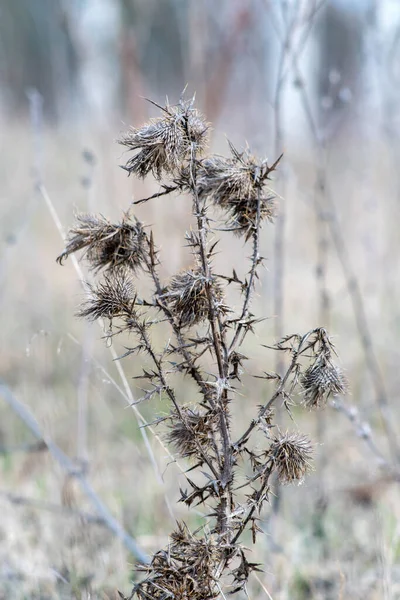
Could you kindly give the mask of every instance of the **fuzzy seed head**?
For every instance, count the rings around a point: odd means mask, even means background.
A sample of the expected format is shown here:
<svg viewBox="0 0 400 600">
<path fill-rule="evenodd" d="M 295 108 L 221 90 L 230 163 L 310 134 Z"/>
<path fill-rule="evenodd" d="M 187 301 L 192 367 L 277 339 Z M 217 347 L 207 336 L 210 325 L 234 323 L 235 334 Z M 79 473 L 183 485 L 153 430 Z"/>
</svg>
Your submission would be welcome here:
<svg viewBox="0 0 400 600">
<path fill-rule="evenodd" d="M 167 302 L 172 313 L 179 318 L 180 326 L 184 327 L 193 325 L 205 320 L 209 314 L 209 304 L 207 294 L 207 283 L 205 278 L 199 269 L 184 271 L 175 276 L 170 283 L 166 292 L 163 297 Z M 224 312 L 226 309 L 223 303 L 224 296 L 222 288 L 216 279 L 212 279 L 211 284 L 212 290 L 216 305 L 214 310 Z"/>
<path fill-rule="evenodd" d="M 265 161 L 260 163 L 257 159 L 248 152 L 239 153 L 231 144 L 232 158 L 225 158 L 221 156 L 215 155 L 200 161 L 197 170 L 197 184 L 199 197 L 208 200 L 220 208 L 228 212 L 229 216 L 229 226 L 239 235 L 244 235 L 247 239 L 256 226 L 258 199 L 260 200 L 260 221 L 267 219 L 272 221 L 275 213 L 274 196 L 264 189 L 269 174 L 274 168 L 270 169 Z"/>
<path fill-rule="evenodd" d="M 204 414 L 201 414 L 188 408 L 182 407 L 181 412 L 183 419 L 175 412 L 171 415 L 171 422 L 170 431 L 168 434 L 168 439 L 169 443 L 173 444 L 181 457 L 186 458 L 199 457 L 199 451 L 198 446 L 200 445 L 203 451 L 208 451 L 212 445 L 212 437 L 216 429 L 216 418 L 215 414 L 209 412 Z"/>
<path fill-rule="evenodd" d="M 134 272 L 145 264 L 145 243 L 146 235 L 142 224 L 137 220 L 132 220 L 126 216 L 119 224 L 113 224 L 103 217 L 89 214 L 77 215 L 77 222 L 70 230 L 67 237 L 67 244 L 65 250 L 57 259 L 60 265 L 71 254 L 80 250 L 85 250 L 86 257 L 92 269 L 97 270 L 104 268 L 111 271 L 122 268 L 126 268 Z"/>
<path fill-rule="evenodd" d="M 308 437 L 298 433 L 287 433 L 275 437 L 269 449 L 268 454 L 273 463 L 279 479 L 280 483 L 285 484 L 296 482 L 301 483 L 307 473 L 311 470 L 312 446 Z"/>
<path fill-rule="evenodd" d="M 107 318 L 111 320 L 117 317 L 128 319 L 132 319 L 134 315 L 135 291 L 132 283 L 128 276 L 124 273 L 118 273 L 117 275 L 109 274 L 105 275 L 104 280 L 96 286 L 90 286 L 89 296 L 82 306 L 77 315 L 93 321 L 99 318 Z"/>
<path fill-rule="evenodd" d="M 174 173 L 180 164 L 194 152 L 196 155 L 201 154 L 207 143 L 208 125 L 199 111 L 193 107 L 193 101 L 182 101 L 177 105 L 164 107 L 162 116 L 151 120 L 140 128 L 132 128 L 120 138 L 119 143 L 127 147 L 129 151 L 135 152 L 134 156 L 130 158 L 125 167 L 129 174 L 133 173 L 139 177 L 144 178 L 151 172 L 157 179 L 161 179 L 163 172 L 170 174 Z"/>
<path fill-rule="evenodd" d="M 334 396 L 347 393 L 347 382 L 345 377 L 341 370 L 327 359 L 317 361 L 305 371 L 301 381 L 304 392 L 304 404 L 309 408 L 318 408 L 325 405 L 330 396 Z"/>
</svg>

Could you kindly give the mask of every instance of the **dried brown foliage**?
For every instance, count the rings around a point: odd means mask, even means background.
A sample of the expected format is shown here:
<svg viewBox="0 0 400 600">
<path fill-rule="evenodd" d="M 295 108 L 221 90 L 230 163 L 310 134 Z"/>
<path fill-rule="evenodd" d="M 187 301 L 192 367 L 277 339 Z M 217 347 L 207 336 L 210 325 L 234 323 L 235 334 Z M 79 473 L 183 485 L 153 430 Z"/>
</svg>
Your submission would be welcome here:
<svg viewBox="0 0 400 600">
<path fill-rule="evenodd" d="M 124 168 L 130 173 L 143 178 L 151 172 L 161 184 L 163 190 L 150 198 L 165 196 L 176 190 L 190 194 L 192 202 L 193 228 L 186 235 L 186 243 L 194 257 L 194 267 L 174 275 L 168 283 L 161 282 L 159 274 L 159 254 L 152 233 L 147 234 L 142 224 L 126 215 L 120 224 L 114 226 L 101 216 L 81 215 L 68 235 L 66 248 L 59 258 L 59 262 L 77 250 L 84 250 L 91 266 L 106 269 L 103 281 L 96 286 L 90 284 L 88 298 L 79 311 L 80 317 L 110 319 L 111 333 L 127 330 L 136 339 L 135 345 L 127 348 L 124 357 L 140 352 L 146 352 L 154 367 L 144 369 L 140 378 L 148 385 L 139 403 L 162 393 L 171 403 L 170 413 L 156 422 L 167 424 L 167 440 L 181 458 L 190 460 L 190 468 L 186 473 L 187 489 L 182 489 L 180 500 L 188 506 L 206 504 L 208 516 L 204 527 L 193 535 L 184 524 L 179 524 L 167 548 L 156 553 L 149 564 L 138 567 L 145 577 L 134 586 L 132 594 L 143 600 L 172 598 L 202 600 L 219 596 L 222 585 L 228 585 L 231 593 L 242 589 L 258 565 L 247 560 L 248 551 L 242 544 L 242 534 L 249 529 L 254 542 L 260 529 L 257 523 L 261 512 L 268 504 L 273 473 L 281 483 L 301 483 L 311 468 L 312 442 L 299 432 L 279 433 L 274 422 L 274 405 L 279 401 L 288 409 L 298 395 L 308 407 L 322 407 L 329 396 L 345 393 L 345 378 L 335 363 L 335 350 L 324 328 L 315 328 L 303 335 L 289 334 L 272 348 L 288 355 L 286 371 L 282 374 L 267 372 L 258 376 L 274 383 L 275 389 L 237 439 L 232 439 L 230 406 L 238 392 L 236 387 L 248 357 L 241 353 L 240 346 L 261 320 L 250 312 L 250 304 L 262 259 L 259 251 L 262 222 L 272 220 L 274 212 L 273 193 L 267 184 L 280 159 L 271 164 L 255 159 L 248 150 L 240 153 L 230 144 L 230 158 L 213 155 L 201 158 L 209 128 L 191 101 L 182 101 L 175 106 L 161 107 L 162 115 L 140 128 L 133 129 L 120 140 L 133 154 Z M 209 216 L 214 206 L 222 211 L 225 229 L 238 233 L 253 244 L 248 273 L 240 277 L 226 256 L 226 273 L 214 273 L 213 256 L 218 232 Z M 199 403 L 181 397 L 169 382 L 172 372 L 191 378 L 201 398 Z M 154 349 L 151 332 L 161 321 L 170 323 L 170 338 L 161 351 Z M 154 285 L 152 297 L 138 299 L 136 291 L 141 282 L 135 277 L 139 266 Z M 225 285 L 237 285 L 242 295 L 242 304 L 238 310 L 226 303 Z M 247 464 L 246 475 L 244 484 L 237 483 Z M 198 468 L 197 484 L 188 474 Z"/>
<path fill-rule="evenodd" d="M 135 586 L 133 591 L 141 600 L 169 598 L 200 600 L 217 597 L 220 593 L 215 575 L 223 555 L 223 551 L 215 537 L 206 536 L 199 539 L 190 533 L 186 525 L 179 522 L 177 528 L 171 535 L 171 542 L 166 550 L 159 551 L 154 555 L 150 565 L 145 565 L 140 568 L 146 575 L 144 580 Z"/>
</svg>

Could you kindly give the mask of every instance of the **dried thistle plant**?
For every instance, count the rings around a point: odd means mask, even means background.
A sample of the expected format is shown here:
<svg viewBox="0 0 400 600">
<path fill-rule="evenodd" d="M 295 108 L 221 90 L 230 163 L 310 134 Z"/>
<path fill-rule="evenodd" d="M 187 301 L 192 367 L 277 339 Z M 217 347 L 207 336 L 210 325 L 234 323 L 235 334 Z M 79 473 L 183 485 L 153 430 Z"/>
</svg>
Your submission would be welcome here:
<svg viewBox="0 0 400 600">
<path fill-rule="evenodd" d="M 312 458 L 312 446 L 309 439 L 304 435 L 297 433 L 287 433 L 274 438 L 267 454 L 273 462 L 280 482 L 285 484 L 295 482 L 302 483 L 304 478 L 311 468 L 310 462 Z"/>
<path fill-rule="evenodd" d="M 119 143 L 125 146 L 130 151 L 136 152 L 128 161 L 123 168 L 130 174 L 134 174 L 143 179 L 151 172 L 157 179 L 161 179 L 163 173 L 170 174 L 174 173 L 193 150 L 200 154 L 207 143 L 208 125 L 197 109 L 193 107 L 193 101 L 187 101 L 181 100 L 178 105 L 161 107 L 162 115 L 139 128 L 133 128 L 120 138 Z"/>
<path fill-rule="evenodd" d="M 149 386 L 138 402 L 147 401 L 161 392 L 170 400 L 171 413 L 157 422 L 167 424 L 166 439 L 181 458 L 190 460 L 187 474 L 187 489 L 181 491 L 180 501 L 189 506 L 203 504 L 209 509 L 205 526 L 193 534 L 182 522 L 171 535 L 169 546 L 155 554 L 149 564 L 140 566 L 145 578 L 135 585 L 130 598 L 136 595 L 141 600 L 175 598 L 204 600 L 219 596 L 224 584 L 232 593 L 243 589 L 252 571 L 260 567 L 248 560 L 248 550 L 242 544 L 243 533 L 250 531 L 254 542 L 260 530 L 257 524 L 259 514 L 268 503 L 273 474 L 284 484 L 301 483 L 312 468 L 312 442 L 298 431 L 280 433 L 275 424 L 274 405 L 279 401 L 287 408 L 297 395 L 310 408 L 324 407 L 327 397 L 345 393 L 346 385 L 343 373 L 335 363 L 335 350 L 325 329 L 315 328 L 302 335 L 288 335 L 274 346 L 275 351 L 288 354 L 286 373 L 265 373 L 258 376 L 274 383 L 275 389 L 268 401 L 262 405 L 237 439 L 232 438 L 231 409 L 247 356 L 240 352 L 241 345 L 260 320 L 249 310 L 262 259 L 259 251 L 261 228 L 264 221 L 271 221 L 274 213 L 274 197 L 268 183 L 281 157 L 270 166 L 267 161 L 255 159 L 248 150 L 239 153 L 230 143 L 230 157 L 203 156 L 209 127 L 192 102 L 181 100 L 177 105 L 161 107 L 161 116 L 140 128 L 134 128 L 119 140 L 133 153 L 124 168 L 130 173 L 142 178 L 152 173 L 163 189 L 151 199 L 177 191 L 188 194 L 192 202 L 193 228 L 184 237 L 194 257 L 194 267 L 174 275 L 169 282 L 162 282 L 159 273 L 160 258 L 152 232 L 126 214 L 120 224 L 113 225 L 101 216 L 82 215 L 67 236 L 67 246 L 58 259 L 60 263 L 72 253 L 83 249 L 93 270 L 105 269 L 103 281 L 96 286 L 90 284 L 88 296 L 78 314 L 89 319 L 105 318 L 110 320 L 111 335 L 127 330 L 136 340 L 135 345 L 126 349 L 125 357 L 144 351 L 153 363 L 152 369 L 143 369 L 142 378 Z M 252 251 L 247 274 L 240 277 L 226 256 L 226 273 L 216 274 L 213 263 L 215 240 L 221 230 L 210 217 L 214 206 L 222 210 L 225 229 L 241 235 L 246 243 L 252 239 Z M 202 400 L 198 404 L 179 397 L 179 390 L 170 386 L 170 377 L 175 371 L 192 380 Z M 171 335 L 161 352 L 153 346 L 151 332 L 161 321 L 170 323 Z M 240 309 L 236 310 L 227 303 L 224 287 L 236 284 L 243 295 Z M 136 277 L 139 267 L 153 284 L 152 298 L 139 298 L 141 280 Z M 240 485 L 239 478 L 247 464 L 253 473 Z M 188 474 L 196 468 L 202 483 L 195 483 Z"/>
<path fill-rule="evenodd" d="M 216 309 L 221 313 L 225 312 L 225 308 L 223 302 L 224 296 L 221 282 L 214 278 L 207 281 L 201 268 L 187 270 L 180 273 L 173 277 L 171 281 L 167 286 L 167 290 L 163 297 L 167 303 L 171 311 L 177 318 L 181 327 L 190 326 L 205 320 L 209 313 L 209 305 L 207 291 L 208 286 L 212 289 L 214 297 Z"/>
<path fill-rule="evenodd" d="M 145 263 L 147 249 L 144 245 L 145 237 L 143 226 L 137 219 L 132 220 L 126 215 L 119 224 L 112 224 L 106 219 L 100 215 L 81 214 L 77 216 L 77 222 L 69 231 L 66 248 L 57 259 L 60 265 L 71 254 L 79 250 L 85 249 L 87 259 L 92 269 L 96 270 L 104 268 L 114 271 L 119 267 L 126 268 L 134 272 Z"/>
</svg>

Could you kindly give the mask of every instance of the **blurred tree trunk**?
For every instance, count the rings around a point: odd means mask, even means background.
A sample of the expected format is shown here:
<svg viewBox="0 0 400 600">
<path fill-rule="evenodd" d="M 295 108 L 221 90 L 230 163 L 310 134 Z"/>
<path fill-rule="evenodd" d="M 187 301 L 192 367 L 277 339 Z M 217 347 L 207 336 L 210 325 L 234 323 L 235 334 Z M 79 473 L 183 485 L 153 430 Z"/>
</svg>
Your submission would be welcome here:
<svg viewBox="0 0 400 600">
<path fill-rule="evenodd" d="M 44 113 L 46 118 L 56 122 L 64 113 L 66 106 L 70 106 L 69 100 L 75 97 L 78 64 L 77 55 L 70 33 L 68 19 L 61 0 L 0 0 L 0 73 L 1 99 L 6 113 L 13 115 L 27 111 L 26 91 L 30 88 L 36 88 L 44 97 Z"/>
</svg>

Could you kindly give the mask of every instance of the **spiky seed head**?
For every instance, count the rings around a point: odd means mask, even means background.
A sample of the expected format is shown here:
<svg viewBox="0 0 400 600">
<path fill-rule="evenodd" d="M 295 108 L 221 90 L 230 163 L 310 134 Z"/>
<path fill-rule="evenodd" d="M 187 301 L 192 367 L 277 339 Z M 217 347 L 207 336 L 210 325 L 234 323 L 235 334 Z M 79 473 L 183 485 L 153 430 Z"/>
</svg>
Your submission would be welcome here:
<svg viewBox="0 0 400 600">
<path fill-rule="evenodd" d="M 302 377 L 301 382 L 304 392 L 304 404 L 309 408 L 318 408 L 325 405 L 330 396 L 334 396 L 346 393 L 348 387 L 346 378 L 340 368 L 330 362 L 330 360 L 325 358 L 317 358 L 314 364 L 307 369 Z"/>
<path fill-rule="evenodd" d="M 208 130 L 209 126 L 199 111 L 193 107 L 193 101 L 187 101 L 181 100 L 178 105 L 161 107 L 163 112 L 162 116 L 151 120 L 140 128 L 132 128 L 117 141 L 135 153 L 128 161 L 124 167 L 129 174 L 133 173 L 139 177 L 146 177 L 151 172 L 157 179 L 161 179 L 163 172 L 170 174 L 174 173 L 182 162 L 193 153 L 197 155 L 203 151 L 207 143 Z"/>
<path fill-rule="evenodd" d="M 204 320 L 209 316 L 209 304 L 207 294 L 207 281 L 199 268 L 184 271 L 173 277 L 163 297 L 167 302 L 171 311 L 179 320 L 181 327 L 191 326 Z M 219 282 L 213 277 L 211 284 L 215 305 L 215 311 L 226 312 L 226 308 L 223 303 L 224 296 L 222 288 Z"/>
<path fill-rule="evenodd" d="M 266 161 L 260 162 L 247 151 L 240 153 L 230 143 L 232 158 L 225 158 L 221 156 L 215 155 L 200 161 L 197 168 L 197 186 L 199 197 L 208 200 L 229 213 L 229 219 L 228 226 L 234 230 L 238 235 L 250 236 L 256 225 L 257 216 L 258 198 L 260 201 L 260 220 L 273 220 L 275 212 L 274 195 L 264 189 L 269 175 L 275 168 L 276 164 L 270 169 Z M 185 173 L 183 172 L 180 179 L 182 188 L 185 186 Z"/>
<path fill-rule="evenodd" d="M 223 555 L 223 548 L 210 537 L 206 536 L 200 540 L 191 534 L 186 525 L 178 522 L 177 529 L 171 535 L 171 542 L 166 550 L 159 551 L 153 557 L 150 565 L 140 565 L 138 569 L 147 575 L 143 580 L 134 586 L 133 593 L 141 600 L 164 600 L 168 598 L 173 598 L 181 600 L 204 600 L 214 598 L 220 595 L 220 588 L 217 584 L 216 573 Z"/>
<path fill-rule="evenodd" d="M 126 215 L 120 223 L 113 224 L 102 216 L 87 214 L 82 214 L 77 216 L 76 224 L 69 230 L 65 251 L 56 259 L 60 264 L 71 254 L 80 250 L 85 250 L 87 259 L 91 267 L 96 270 L 103 268 L 114 270 L 121 268 L 127 268 L 134 272 L 145 264 L 146 252 L 145 240 L 146 236 L 143 225 L 137 219 L 133 220 Z"/>
<path fill-rule="evenodd" d="M 312 445 L 308 437 L 297 432 L 293 433 L 285 432 L 287 433 L 276 436 L 273 440 L 268 452 L 268 457 L 272 460 L 275 471 L 276 470 L 280 483 L 285 484 L 296 482 L 301 483 L 306 475 L 311 469 Z"/>
<path fill-rule="evenodd" d="M 170 430 L 167 437 L 169 443 L 173 444 L 180 456 L 184 458 L 190 458 L 194 457 L 199 458 L 199 444 L 202 450 L 208 452 L 212 445 L 212 437 L 216 429 L 216 414 L 209 412 L 203 414 L 186 407 L 182 407 L 181 412 L 182 418 L 175 410 L 171 415 L 171 421 Z"/>
<path fill-rule="evenodd" d="M 132 319 L 134 315 L 134 307 L 136 295 L 133 284 L 129 277 L 123 272 L 116 274 L 106 274 L 103 281 L 96 286 L 90 285 L 88 297 L 81 307 L 77 315 L 83 317 L 93 320 L 100 318 L 107 318 L 111 320 L 117 317 L 128 319 Z"/>
</svg>

